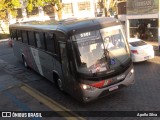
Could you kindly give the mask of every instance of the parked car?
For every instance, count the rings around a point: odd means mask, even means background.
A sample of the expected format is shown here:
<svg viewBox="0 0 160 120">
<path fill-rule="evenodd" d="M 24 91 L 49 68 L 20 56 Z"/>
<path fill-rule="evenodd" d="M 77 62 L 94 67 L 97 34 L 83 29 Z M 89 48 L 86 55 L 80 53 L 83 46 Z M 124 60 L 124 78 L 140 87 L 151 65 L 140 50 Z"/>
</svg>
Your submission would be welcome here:
<svg viewBox="0 0 160 120">
<path fill-rule="evenodd" d="M 133 62 L 139 62 L 148 60 L 154 58 L 154 50 L 152 45 L 148 44 L 142 40 L 137 38 L 131 38 L 128 40 L 131 52 L 131 54 Z"/>
</svg>

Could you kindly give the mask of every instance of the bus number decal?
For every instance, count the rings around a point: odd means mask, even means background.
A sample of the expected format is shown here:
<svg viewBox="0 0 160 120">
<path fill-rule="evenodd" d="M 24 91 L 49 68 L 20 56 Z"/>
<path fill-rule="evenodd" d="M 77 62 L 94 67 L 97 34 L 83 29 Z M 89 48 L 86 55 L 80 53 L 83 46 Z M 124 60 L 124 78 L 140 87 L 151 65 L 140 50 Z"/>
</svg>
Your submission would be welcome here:
<svg viewBox="0 0 160 120">
<path fill-rule="evenodd" d="M 87 37 L 91 35 L 91 33 L 89 32 L 85 32 L 87 33 L 81 33 L 80 36 L 83 37 Z"/>
</svg>

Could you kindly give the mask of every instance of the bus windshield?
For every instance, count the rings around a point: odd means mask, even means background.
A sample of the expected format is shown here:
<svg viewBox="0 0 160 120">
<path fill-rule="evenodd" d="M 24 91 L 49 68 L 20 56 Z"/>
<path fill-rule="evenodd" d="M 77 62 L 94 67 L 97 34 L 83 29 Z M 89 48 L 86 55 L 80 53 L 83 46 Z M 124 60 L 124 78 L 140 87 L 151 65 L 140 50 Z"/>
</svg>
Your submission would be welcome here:
<svg viewBox="0 0 160 120">
<path fill-rule="evenodd" d="M 115 26 L 117 27 L 112 27 L 100 29 L 101 30 L 87 32 L 75 35 L 75 39 L 74 44 L 75 54 L 78 68 L 78 72 L 83 73 L 98 73 L 110 71 L 112 70 L 113 71 L 119 67 L 124 67 L 124 64 L 129 58 L 130 57 L 128 47 L 127 49 L 127 44 L 120 26 Z"/>
</svg>

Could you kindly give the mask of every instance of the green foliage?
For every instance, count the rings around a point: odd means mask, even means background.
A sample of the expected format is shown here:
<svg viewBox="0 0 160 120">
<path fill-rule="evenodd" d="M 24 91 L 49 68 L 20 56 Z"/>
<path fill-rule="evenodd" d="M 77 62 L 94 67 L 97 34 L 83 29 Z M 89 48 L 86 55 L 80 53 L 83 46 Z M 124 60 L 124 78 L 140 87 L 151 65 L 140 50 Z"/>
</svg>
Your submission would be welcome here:
<svg viewBox="0 0 160 120">
<path fill-rule="evenodd" d="M 4 34 L 0 33 L 0 39 L 5 39 L 10 37 L 10 35 L 8 34 Z"/>
<path fill-rule="evenodd" d="M 99 0 L 98 3 L 98 4 L 100 8 L 100 9 L 104 9 L 105 8 L 104 1 L 105 0 Z"/>
<path fill-rule="evenodd" d="M 62 9 L 62 5 L 60 0 L 28 0 L 24 1 L 28 4 L 26 4 L 27 6 L 26 5 L 28 12 L 31 12 L 35 6 L 36 7 L 41 6 L 42 7 L 46 5 L 51 5 L 55 7 L 57 7 L 56 11 L 60 11 Z"/>
<path fill-rule="evenodd" d="M 7 15 L 10 14 L 11 14 L 14 18 L 17 14 L 16 8 L 18 8 L 22 6 L 20 2 L 20 0 L 0 0 L 0 19 L 7 19 Z M 29 13 L 30 12 L 36 7 L 42 6 L 40 7 L 42 7 L 46 5 L 51 5 L 53 6 L 55 11 L 52 12 L 58 12 L 62 10 L 62 5 L 61 0 L 23 0 L 23 3 L 26 4 L 26 7 Z"/>
<path fill-rule="evenodd" d="M 6 19 L 7 17 L 6 18 L 7 14 L 11 14 L 12 16 L 16 16 L 17 14 L 17 12 L 15 8 L 17 8 L 21 6 L 20 1 L 18 0 L 0 0 L 0 19 Z"/>
<path fill-rule="evenodd" d="M 26 5 L 28 13 L 29 12 L 31 12 L 34 8 L 35 7 L 41 6 L 42 7 L 46 5 L 52 5 L 53 7 L 53 11 L 54 9 L 53 13 L 57 12 L 59 20 L 60 19 L 62 18 L 62 1 L 60 0 L 25 0 Z"/>
</svg>

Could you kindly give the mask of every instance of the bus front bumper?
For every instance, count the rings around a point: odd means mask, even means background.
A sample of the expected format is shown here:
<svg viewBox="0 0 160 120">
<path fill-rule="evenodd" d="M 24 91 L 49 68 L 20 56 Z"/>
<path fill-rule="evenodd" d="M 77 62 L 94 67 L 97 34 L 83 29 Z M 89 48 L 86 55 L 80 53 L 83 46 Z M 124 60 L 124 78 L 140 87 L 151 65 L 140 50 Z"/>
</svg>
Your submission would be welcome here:
<svg viewBox="0 0 160 120">
<path fill-rule="evenodd" d="M 126 87 L 132 84 L 134 84 L 134 82 L 135 82 L 133 69 L 131 69 L 129 73 L 127 75 L 124 80 L 113 85 L 103 88 L 96 88 L 93 90 L 84 90 L 83 88 L 83 102 L 85 102 L 85 103 L 96 99 L 102 97 L 106 96 L 114 92 L 115 92 L 120 89 L 124 87 Z"/>
</svg>

